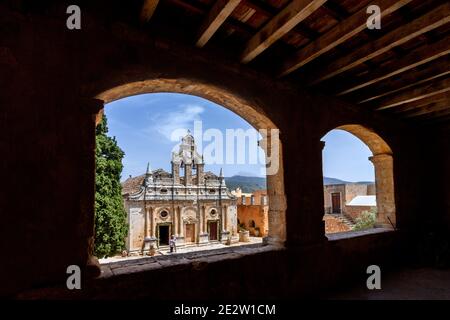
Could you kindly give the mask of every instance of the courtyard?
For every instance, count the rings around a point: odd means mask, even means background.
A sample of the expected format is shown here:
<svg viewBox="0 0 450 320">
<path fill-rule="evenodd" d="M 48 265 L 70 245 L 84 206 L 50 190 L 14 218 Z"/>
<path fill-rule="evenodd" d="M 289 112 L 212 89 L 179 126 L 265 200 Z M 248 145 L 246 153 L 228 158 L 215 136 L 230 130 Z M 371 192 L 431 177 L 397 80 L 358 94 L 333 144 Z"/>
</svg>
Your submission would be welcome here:
<svg viewBox="0 0 450 320">
<path fill-rule="evenodd" d="M 183 254 L 197 252 L 202 252 L 223 249 L 233 247 L 245 247 L 245 246 L 261 244 L 263 243 L 263 237 L 253 237 L 249 236 L 249 242 L 239 242 L 228 245 L 220 243 L 215 243 L 204 245 L 199 246 L 195 245 L 190 245 L 177 248 L 176 251 L 171 253 L 169 246 L 162 246 L 156 250 L 155 256 L 179 256 Z M 147 255 L 132 255 L 124 257 L 120 255 L 115 256 L 101 259 L 98 260 L 102 264 L 111 263 L 115 262 L 141 259 L 149 256 Z"/>
</svg>

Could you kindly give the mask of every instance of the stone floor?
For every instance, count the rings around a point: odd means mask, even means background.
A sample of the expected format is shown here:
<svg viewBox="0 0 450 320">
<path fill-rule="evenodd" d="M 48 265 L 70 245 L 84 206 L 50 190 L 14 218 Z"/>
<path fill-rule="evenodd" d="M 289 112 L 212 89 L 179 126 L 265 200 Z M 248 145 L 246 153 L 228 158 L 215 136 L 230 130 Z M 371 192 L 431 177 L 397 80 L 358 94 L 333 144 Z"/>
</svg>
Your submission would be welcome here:
<svg viewBox="0 0 450 320">
<path fill-rule="evenodd" d="M 162 247 L 158 249 L 155 256 L 164 255 L 174 255 L 192 252 L 196 252 L 227 248 L 230 247 L 237 247 L 252 244 L 261 244 L 263 237 L 249 237 L 250 242 L 240 242 L 229 245 L 218 243 L 199 246 L 191 246 L 179 247 L 176 252 L 170 253 L 170 250 L 168 246 Z M 140 259 L 144 257 L 139 255 L 140 256 L 132 256 L 126 257 L 118 256 L 110 257 L 102 259 L 99 259 L 100 264 L 122 261 Z"/>
<path fill-rule="evenodd" d="M 338 289 L 333 292 L 326 295 L 322 298 L 336 300 L 450 300 L 450 269 L 414 268 L 387 272 L 386 274 L 381 276 L 381 289 L 377 290 L 368 290 L 364 281 L 347 288 Z"/>
</svg>

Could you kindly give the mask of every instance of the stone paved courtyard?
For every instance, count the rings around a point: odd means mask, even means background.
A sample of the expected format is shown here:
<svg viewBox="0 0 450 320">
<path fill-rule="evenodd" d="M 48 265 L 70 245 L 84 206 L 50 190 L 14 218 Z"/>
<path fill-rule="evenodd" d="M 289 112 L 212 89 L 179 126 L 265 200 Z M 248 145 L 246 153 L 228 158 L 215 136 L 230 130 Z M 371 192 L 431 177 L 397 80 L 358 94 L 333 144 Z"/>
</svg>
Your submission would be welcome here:
<svg viewBox="0 0 450 320">
<path fill-rule="evenodd" d="M 221 249 L 229 247 L 235 247 L 244 246 L 252 244 L 262 244 L 262 237 L 249 237 L 250 242 L 240 242 L 229 245 L 219 243 L 199 246 L 189 246 L 177 248 L 177 252 L 170 253 L 170 250 L 168 246 L 161 247 L 160 249 L 157 249 L 155 256 L 168 255 L 174 255 L 192 252 L 197 252 L 210 250 Z M 121 261 L 141 259 L 149 256 L 143 256 L 141 255 L 137 256 L 133 256 L 123 257 L 119 255 L 118 256 L 110 257 L 102 259 L 98 259 L 101 264 L 114 262 Z"/>
</svg>

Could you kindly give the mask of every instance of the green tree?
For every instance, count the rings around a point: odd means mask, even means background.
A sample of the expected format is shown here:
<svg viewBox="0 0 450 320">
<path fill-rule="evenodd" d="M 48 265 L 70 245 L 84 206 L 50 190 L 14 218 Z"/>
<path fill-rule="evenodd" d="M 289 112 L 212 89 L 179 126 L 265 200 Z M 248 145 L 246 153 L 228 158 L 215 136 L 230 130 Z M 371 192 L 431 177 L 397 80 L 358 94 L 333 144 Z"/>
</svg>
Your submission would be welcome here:
<svg viewBox="0 0 450 320">
<path fill-rule="evenodd" d="M 377 210 L 374 206 L 370 211 L 365 211 L 361 212 L 360 216 L 356 218 L 355 223 L 356 221 L 355 227 L 354 225 L 353 230 L 363 230 L 373 228 L 375 224 L 377 215 Z"/>
<path fill-rule="evenodd" d="M 125 245 L 125 240 L 128 230 L 126 219 L 126 214 L 123 203 L 121 192 L 120 176 L 123 168 L 122 161 L 124 153 L 117 144 L 116 139 L 107 136 L 108 129 L 106 116 L 104 115 L 102 121 L 96 128 L 96 183 L 95 206 L 95 245 L 94 252 L 96 256 L 100 258 L 114 255 L 124 249 Z"/>
</svg>

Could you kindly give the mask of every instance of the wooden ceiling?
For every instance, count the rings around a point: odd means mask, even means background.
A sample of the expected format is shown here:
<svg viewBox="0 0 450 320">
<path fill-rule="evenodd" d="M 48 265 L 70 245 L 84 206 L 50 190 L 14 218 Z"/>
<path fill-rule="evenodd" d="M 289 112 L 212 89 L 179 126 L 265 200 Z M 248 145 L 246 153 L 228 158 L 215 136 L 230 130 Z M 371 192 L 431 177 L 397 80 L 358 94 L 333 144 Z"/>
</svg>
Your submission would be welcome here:
<svg viewBox="0 0 450 320">
<path fill-rule="evenodd" d="M 176 34 L 188 44 L 207 50 L 222 50 L 231 58 L 254 69 L 311 91 L 334 96 L 373 111 L 414 122 L 431 124 L 450 121 L 450 66 L 449 62 L 450 44 L 450 2 L 438 0 L 233 0 L 139 0 L 140 25 L 154 31 L 164 29 L 166 33 Z M 377 4 L 381 9 L 381 30 L 369 30 L 365 24 L 369 15 L 366 11 L 369 4 Z"/>
</svg>

